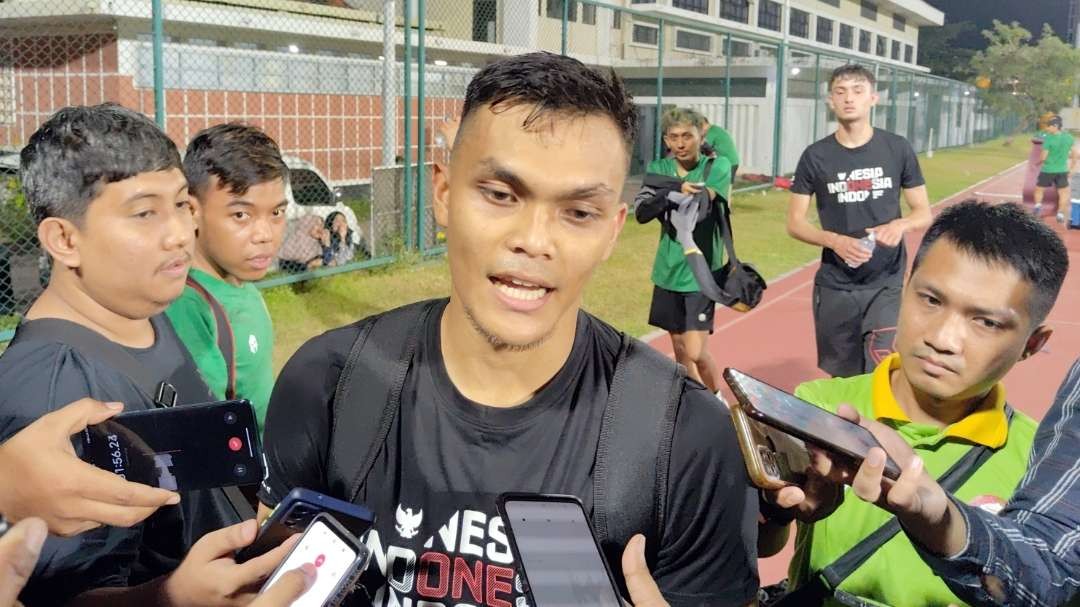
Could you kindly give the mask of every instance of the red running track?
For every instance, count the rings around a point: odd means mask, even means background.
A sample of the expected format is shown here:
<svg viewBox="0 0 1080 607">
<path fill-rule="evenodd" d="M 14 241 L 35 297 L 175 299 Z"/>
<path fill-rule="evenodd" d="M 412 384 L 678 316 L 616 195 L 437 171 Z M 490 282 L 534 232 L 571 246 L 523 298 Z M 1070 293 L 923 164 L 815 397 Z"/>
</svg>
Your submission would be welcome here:
<svg viewBox="0 0 1080 607">
<path fill-rule="evenodd" d="M 816 367 L 816 352 L 811 305 L 813 278 L 820 263 L 814 262 L 770 283 L 761 304 L 753 311 L 742 315 L 721 306 L 717 309 L 714 333 L 709 340 L 709 349 L 720 367 L 733 366 L 789 391 L 801 382 L 827 376 Z M 1080 271 L 1080 230 L 1067 230 L 1050 217 L 1046 219 L 1065 240 L 1073 270 L 1068 275 L 1056 305 L 1047 320 L 1055 331 L 1044 351 L 1017 365 L 1004 380 L 1009 401 L 1013 406 L 1037 419 L 1041 419 L 1050 405 L 1057 387 L 1080 352 Z M 950 197 L 935 207 L 935 213 L 948 204 L 971 198 L 997 202 L 1017 200 L 1023 188 L 1026 162 Z M 759 561 L 762 585 L 784 579 L 791 551 L 790 545 L 781 554 Z M 646 336 L 645 340 L 664 353 L 672 355 L 671 343 L 666 334 L 660 332 Z M 906 238 L 910 261 L 923 233 L 911 233 Z"/>
</svg>

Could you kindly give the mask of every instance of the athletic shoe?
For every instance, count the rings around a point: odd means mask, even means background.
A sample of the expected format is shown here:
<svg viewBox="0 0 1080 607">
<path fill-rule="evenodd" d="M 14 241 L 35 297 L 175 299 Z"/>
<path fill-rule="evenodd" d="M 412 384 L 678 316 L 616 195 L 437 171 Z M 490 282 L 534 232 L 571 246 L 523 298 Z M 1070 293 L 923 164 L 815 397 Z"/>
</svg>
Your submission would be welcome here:
<svg viewBox="0 0 1080 607">
<path fill-rule="evenodd" d="M 1038 203 L 1034 205 L 1033 213 L 1037 216 L 1041 214 L 1042 207 L 1042 203 Z"/>
<path fill-rule="evenodd" d="M 1058 223 L 1063 224 L 1065 223 L 1065 216 L 1063 212 L 1058 212 L 1056 215 L 1056 219 Z"/>
</svg>

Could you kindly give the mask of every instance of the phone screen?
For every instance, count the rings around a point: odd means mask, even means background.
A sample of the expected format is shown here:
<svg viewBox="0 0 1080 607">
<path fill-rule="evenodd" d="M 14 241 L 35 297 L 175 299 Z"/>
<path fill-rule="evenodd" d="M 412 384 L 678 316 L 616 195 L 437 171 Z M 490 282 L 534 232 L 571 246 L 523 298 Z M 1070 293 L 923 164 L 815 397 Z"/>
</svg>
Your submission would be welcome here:
<svg viewBox="0 0 1080 607">
<path fill-rule="evenodd" d="M 175 491 L 182 491 L 259 483 L 263 473 L 261 451 L 252 408 L 248 401 L 228 401 L 201 405 L 188 405 L 120 414 L 102 423 L 87 427 L 81 434 L 82 458 L 95 466 L 111 471 L 128 480 Z"/>
<path fill-rule="evenodd" d="M 358 556 L 357 549 L 345 540 L 333 529 L 322 520 L 316 520 L 308 528 L 299 542 L 265 585 L 264 589 L 272 585 L 286 573 L 309 562 L 316 567 L 317 575 L 314 584 L 297 600 L 290 605 L 294 607 L 321 607 L 334 596 L 342 579 L 352 575 Z"/>
<path fill-rule="evenodd" d="M 536 607 L 556 607 L 585 605 L 622 607 L 622 601 L 613 585 L 581 504 L 570 501 L 508 500 L 505 504 L 506 525 L 512 536 L 517 553 Z"/>
<path fill-rule="evenodd" d="M 747 412 L 753 417 L 767 425 L 776 426 L 788 433 L 844 455 L 861 460 L 871 448 L 881 446 L 869 431 L 860 426 L 734 369 L 727 369 L 725 375 L 737 395 L 749 405 Z M 899 468 L 891 459 L 887 459 L 885 467 L 886 476 L 894 479 L 899 476 Z"/>
</svg>

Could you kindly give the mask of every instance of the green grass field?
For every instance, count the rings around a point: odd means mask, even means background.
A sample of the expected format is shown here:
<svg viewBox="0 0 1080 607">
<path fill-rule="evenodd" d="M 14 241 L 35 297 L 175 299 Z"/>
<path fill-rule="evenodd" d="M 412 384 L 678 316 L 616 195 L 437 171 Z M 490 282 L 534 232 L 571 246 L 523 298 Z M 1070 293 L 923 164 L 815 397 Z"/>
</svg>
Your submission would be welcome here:
<svg viewBox="0 0 1080 607">
<path fill-rule="evenodd" d="M 278 370 L 304 341 L 320 333 L 377 312 L 420 299 L 444 296 L 449 292 L 449 272 L 444 258 L 418 264 L 400 263 L 374 270 L 344 274 L 315 281 L 303 293 L 290 286 L 269 289 L 264 294 L 276 328 L 275 365 Z M 652 288 L 649 275 L 658 240 L 657 224 L 639 225 L 631 219 L 627 224 L 613 257 L 599 269 L 585 295 L 585 308 L 630 334 L 642 335 L 651 330 L 646 323 Z M 785 229 L 787 192 L 776 190 L 735 195 L 732 208 L 737 248 L 740 258 L 753 263 L 768 280 L 817 258 L 819 250 L 788 238 Z M 1029 150 L 1023 144 L 1004 145 L 1001 139 L 975 146 L 938 151 L 932 159 L 920 158 L 932 201 L 937 202 L 1025 159 Z"/>
</svg>

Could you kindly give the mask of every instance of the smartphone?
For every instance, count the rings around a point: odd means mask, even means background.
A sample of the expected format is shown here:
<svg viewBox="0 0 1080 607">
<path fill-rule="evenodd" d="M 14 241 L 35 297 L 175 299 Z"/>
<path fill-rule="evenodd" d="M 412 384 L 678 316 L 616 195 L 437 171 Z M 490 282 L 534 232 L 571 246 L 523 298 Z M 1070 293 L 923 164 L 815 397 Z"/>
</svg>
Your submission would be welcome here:
<svg viewBox="0 0 1080 607">
<path fill-rule="evenodd" d="M 581 502 L 574 496 L 513 493 L 504 493 L 497 498 L 497 506 L 504 523 L 512 551 L 522 578 L 522 585 L 532 607 L 556 607 L 586 605 L 605 607 L 622 607 L 623 602 Z"/>
<path fill-rule="evenodd" d="M 305 488 L 294 488 L 271 512 L 261 525 L 254 541 L 236 554 L 236 562 L 241 563 L 272 550 L 294 534 L 302 532 L 320 513 L 330 513 L 355 537 L 362 538 L 376 521 L 374 513 L 365 507 L 341 500 Z"/>
<path fill-rule="evenodd" d="M 735 428 L 737 438 L 751 482 L 760 489 L 777 490 L 786 486 L 803 484 L 812 460 L 804 441 L 751 419 L 738 405 L 729 409 L 731 418 Z"/>
<path fill-rule="evenodd" d="M 367 564 L 370 553 L 367 547 L 346 530 L 334 517 L 326 513 L 320 513 L 313 518 L 299 541 L 270 577 L 260 592 L 264 591 L 280 579 L 282 575 L 307 563 L 314 564 L 317 574 L 314 584 L 295 601 L 291 603 L 292 607 L 319 607 L 338 604 L 352 590 Z"/>
<path fill-rule="evenodd" d="M 175 491 L 257 484 L 263 479 L 262 453 L 253 408 L 246 399 L 121 413 L 101 423 L 88 426 L 77 440 L 82 459 L 131 481 Z"/>
<path fill-rule="evenodd" d="M 758 422 L 848 460 L 854 465 L 860 465 L 869 449 L 882 446 L 868 430 L 860 426 L 735 369 L 726 368 L 723 375 L 746 414 Z M 900 467 L 887 456 L 884 468 L 884 476 L 894 480 L 900 476 Z"/>
</svg>

